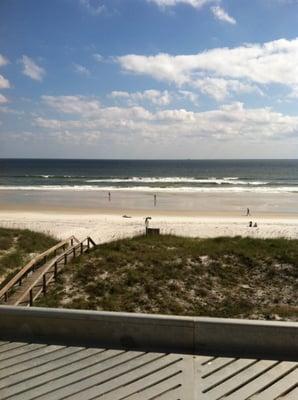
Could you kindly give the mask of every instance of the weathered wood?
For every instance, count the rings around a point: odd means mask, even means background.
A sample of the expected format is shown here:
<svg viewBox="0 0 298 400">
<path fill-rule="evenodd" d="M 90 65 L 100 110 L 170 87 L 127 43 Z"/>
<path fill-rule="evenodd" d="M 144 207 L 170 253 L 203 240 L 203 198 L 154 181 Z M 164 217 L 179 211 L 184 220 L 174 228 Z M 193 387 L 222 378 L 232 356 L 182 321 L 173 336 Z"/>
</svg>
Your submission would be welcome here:
<svg viewBox="0 0 298 400">
<path fill-rule="evenodd" d="M 59 270 L 70 261 L 75 258 L 78 254 L 75 250 L 81 250 L 83 252 L 87 251 L 88 247 L 83 243 L 88 243 L 88 237 L 81 242 L 69 248 L 63 253 L 50 260 L 31 274 L 27 279 L 22 279 L 23 283 L 6 301 L 6 305 L 28 305 L 32 306 L 34 301 L 39 297 L 41 293 L 46 294 L 47 290 L 47 287 L 54 278 L 56 281 Z"/>
<path fill-rule="evenodd" d="M 20 282 L 22 283 L 22 278 L 30 271 L 34 270 L 34 266 L 40 262 L 42 260 L 48 255 L 53 253 L 59 249 L 61 248 L 65 248 L 66 244 L 68 244 L 71 239 L 72 239 L 78 243 L 79 243 L 78 239 L 77 239 L 73 236 L 61 242 L 60 242 L 56 245 L 52 247 L 44 252 L 38 255 L 31 260 L 0 290 L 0 301 L 3 296 L 5 301 L 7 301 L 8 293 L 9 290 L 13 288 L 14 285 Z"/>
<path fill-rule="evenodd" d="M 95 399 L 114 400 L 151 400 L 155 399 L 174 400 L 224 399 L 229 400 L 296 400 L 298 392 L 297 384 L 298 372 L 297 364 L 274 360 L 270 361 L 261 360 L 239 372 L 239 366 L 245 365 L 246 359 L 239 359 L 238 365 L 233 359 L 215 357 L 208 363 L 202 362 L 201 356 L 147 352 L 87 347 L 64 347 L 57 345 L 19 342 L 4 344 L 4 357 L 0 357 L 0 398 L 4 400 L 29 400 L 33 399 L 46 400 L 60 400 L 65 398 L 75 400 L 91 400 Z M 218 368 L 231 367 L 229 377 L 225 376 L 221 383 L 218 382 L 218 374 L 214 372 L 214 380 L 210 382 L 213 389 L 204 393 L 201 386 L 196 385 L 209 373 L 212 364 Z M 196 369 L 199 364 L 203 369 Z"/>
<path fill-rule="evenodd" d="M 47 289 L 46 284 L 47 284 L 46 280 L 46 276 L 44 273 L 43 278 L 43 293 L 46 294 Z"/>
</svg>

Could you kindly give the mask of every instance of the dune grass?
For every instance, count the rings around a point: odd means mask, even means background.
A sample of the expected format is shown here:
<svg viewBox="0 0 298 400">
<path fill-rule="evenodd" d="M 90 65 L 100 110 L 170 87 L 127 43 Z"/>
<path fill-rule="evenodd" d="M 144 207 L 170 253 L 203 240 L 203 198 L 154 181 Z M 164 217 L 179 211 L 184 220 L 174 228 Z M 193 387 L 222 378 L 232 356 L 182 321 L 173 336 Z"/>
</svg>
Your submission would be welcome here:
<svg viewBox="0 0 298 400">
<path fill-rule="evenodd" d="M 44 298 L 38 304 L 53 307 L 63 307 L 102 310 L 225 317 L 242 317 L 298 320 L 298 241 L 283 239 L 257 239 L 237 237 L 233 238 L 197 239 L 168 236 L 147 237 L 141 236 L 131 239 L 126 239 L 98 246 L 89 253 L 82 256 L 73 263 L 68 265 L 59 279 L 59 284 Z"/>
</svg>

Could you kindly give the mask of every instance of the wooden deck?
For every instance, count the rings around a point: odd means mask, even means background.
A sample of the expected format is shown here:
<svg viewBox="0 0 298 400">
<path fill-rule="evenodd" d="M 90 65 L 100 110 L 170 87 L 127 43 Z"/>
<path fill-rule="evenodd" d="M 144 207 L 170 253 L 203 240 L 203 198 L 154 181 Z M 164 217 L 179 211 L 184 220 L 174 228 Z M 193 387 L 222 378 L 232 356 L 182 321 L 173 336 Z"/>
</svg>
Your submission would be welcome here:
<svg viewBox="0 0 298 400">
<path fill-rule="evenodd" d="M 20 342 L 0 342 L 0 399 L 22 400 L 37 399 L 52 400 L 56 399 L 89 400 L 93 399 L 114 400 L 126 399 L 135 400 L 163 399 L 168 400 L 215 400 L 219 399 L 236 400 L 250 399 L 255 400 L 298 400 L 298 363 L 273 360 L 264 360 L 200 356 L 106 349 Z"/>
</svg>

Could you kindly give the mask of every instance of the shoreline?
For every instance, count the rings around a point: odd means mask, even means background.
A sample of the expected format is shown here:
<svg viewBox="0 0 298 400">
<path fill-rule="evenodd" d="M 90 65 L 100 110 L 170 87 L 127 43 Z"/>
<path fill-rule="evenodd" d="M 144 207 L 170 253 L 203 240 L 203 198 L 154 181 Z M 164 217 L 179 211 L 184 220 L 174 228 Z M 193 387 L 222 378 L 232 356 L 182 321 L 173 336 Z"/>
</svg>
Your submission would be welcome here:
<svg viewBox="0 0 298 400">
<path fill-rule="evenodd" d="M 223 214 L 236 216 L 245 214 L 248 207 L 258 217 L 265 215 L 289 215 L 298 216 L 298 194 L 292 193 L 267 194 L 253 193 L 187 193 L 183 192 L 171 193 L 163 193 L 156 191 L 156 204 L 154 200 L 154 193 L 126 191 L 112 191 L 110 200 L 107 191 L 90 192 L 62 191 L 57 192 L 49 191 L 0 191 L 0 211 L 11 210 L 39 210 L 44 211 L 51 210 L 61 212 L 71 212 L 84 213 L 86 209 L 90 213 L 137 213 L 141 214 L 150 212 L 155 214 L 168 215 L 189 215 L 193 216 L 202 214 L 217 215 Z"/>
<path fill-rule="evenodd" d="M 1 204 L 0 202 L 0 217 L 4 214 L 25 214 L 36 213 L 47 215 L 55 215 L 76 216 L 80 215 L 85 216 L 119 216 L 128 215 L 132 217 L 144 217 L 149 216 L 164 217 L 191 218 L 198 218 L 214 220 L 219 219 L 236 219 L 248 221 L 251 219 L 258 219 L 270 221 L 279 220 L 285 221 L 298 220 L 298 213 L 285 212 L 281 213 L 265 211 L 266 212 L 253 212 L 248 217 L 243 209 L 243 213 L 235 211 L 216 211 L 174 210 L 164 210 L 156 208 L 138 209 L 108 208 L 85 208 L 54 206 L 38 205 L 40 206 Z"/>
<path fill-rule="evenodd" d="M 119 193 L 111 192 L 111 202 L 107 192 L 81 192 L 29 192 L 0 192 L 0 227 L 25 228 L 50 234 L 61 239 L 74 235 L 81 239 L 90 236 L 98 243 L 119 239 L 145 233 L 145 217 L 151 216 L 150 227 L 159 228 L 162 234 L 171 234 L 182 236 L 209 238 L 221 236 L 237 236 L 263 238 L 274 238 L 279 237 L 298 238 L 298 208 L 297 195 L 293 194 L 266 195 L 230 194 L 214 195 L 210 194 L 157 194 L 157 202 L 155 206 L 152 194 L 136 192 L 123 192 Z M 257 228 L 249 228 L 249 221 L 257 222 Z M 246 216 L 247 206 L 251 212 L 251 216 Z"/>
</svg>

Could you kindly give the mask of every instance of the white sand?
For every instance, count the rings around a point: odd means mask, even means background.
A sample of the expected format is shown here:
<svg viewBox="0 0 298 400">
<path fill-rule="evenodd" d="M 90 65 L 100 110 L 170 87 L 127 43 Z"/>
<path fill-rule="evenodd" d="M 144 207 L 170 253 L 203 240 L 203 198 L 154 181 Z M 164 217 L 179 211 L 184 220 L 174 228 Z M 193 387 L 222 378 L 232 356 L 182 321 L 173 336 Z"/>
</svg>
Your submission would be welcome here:
<svg viewBox="0 0 298 400">
<path fill-rule="evenodd" d="M 123 218 L 121 214 L 101 214 L 60 212 L 22 211 L 0 211 L 0 226 L 14 228 L 27 228 L 32 230 L 51 234 L 58 238 L 65 238 L 69 236 L 74 235 L 81 239 L 90 236 L 98 243 L 140 234 L 144 232 L 144 218 L 147 214 L 141 215 L 131 213 L 132 218 Z M 160 228 L 162 233 L 174 234 L 183 236 L 200 237 L 233 236 L 237 235 L 263 238 L 268 237 L 277 237 L 298 238 L 298 217 L 289 217 L 280 215 L 275 217 L 257 217 L 259 218 L 240 216 L 223 216 L 219 215 L 213 216 L 183 216 L 154 215 L 150 223 L 150 227 Z M 248 224 L 250 220 L 255 221 L 259 224 L 257 228 L 249 228 Z"/>
</svg>

